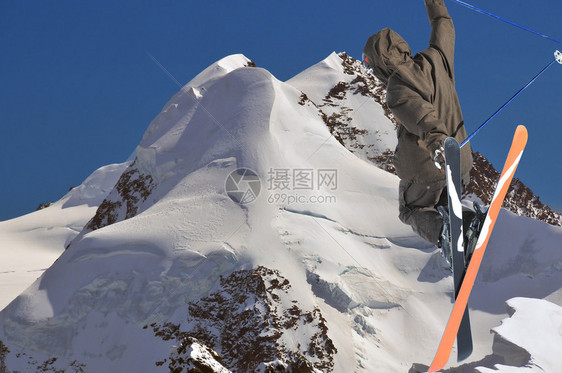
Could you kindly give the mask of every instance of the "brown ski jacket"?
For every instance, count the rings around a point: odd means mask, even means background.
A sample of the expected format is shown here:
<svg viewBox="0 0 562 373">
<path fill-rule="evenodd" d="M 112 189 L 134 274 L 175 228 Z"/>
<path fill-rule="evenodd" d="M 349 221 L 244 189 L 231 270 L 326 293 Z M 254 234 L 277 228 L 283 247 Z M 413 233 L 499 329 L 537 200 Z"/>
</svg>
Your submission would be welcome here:
<svg viewBox="0 0 562 373">
<path fill-rule="evenodd" d="M 375 75 L 387 85 L 387 104 L 400 123 L 398 130 L 398 143 L 395 153 L 394 162 L 398 175 L 402 180 L 412 183 L 430 183 L 445 180 L 445 176 L 435 166 L 432 158 L 434 151 L 442 146 L 446 137 L 455 137 L 460 144 L 467 137 L 460 105 L 455 88 L 454 69 L 454 55 L 455 33 L 453 23 L 442 0 L 424 0 L 431 25 L 431 34 L 428 48 L 411 57 L 411 51 L 406 42 L 395 32 L 387 28 L 373 35 L 368 40 L 364 52 L 373 68 Z M 461 173 L 467 176 L 472 166 L 472 151 L 469 143 L 461 149 Z"/>
</svg>

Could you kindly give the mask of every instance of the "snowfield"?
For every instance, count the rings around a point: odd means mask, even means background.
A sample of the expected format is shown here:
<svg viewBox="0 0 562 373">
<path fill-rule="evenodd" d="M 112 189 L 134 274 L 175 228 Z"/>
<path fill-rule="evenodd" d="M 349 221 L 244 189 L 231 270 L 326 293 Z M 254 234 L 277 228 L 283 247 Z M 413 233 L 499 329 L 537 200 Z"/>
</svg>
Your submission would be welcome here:
<svg viewBox="0 0 562 373">
<path fill-rule="evenodd" d="M 127 166 L 127 163 L 101 167 L 89 176 L 80 186 L 73 188 L 57 202 L 46 208 L 9 221 L 0 222 L 0 235 L 1 239 L 0 256 L 0 310 L 5 307 L 36 279 L 63 253 L 64 249 L 94 215 L 99 205 L 111 190 Z"/>
<path fill-rule="evenodd" d="M 392 116 L 383 106 L 384 91 L 352 57 L 335 53 L 284 83 L 266 70 L 255 66 L 243 55 L 231 55 L 211 65 L 175 94 L 148 127 L 131 162 L 103 167 L 52 207 L 0 224 L 0 342 L 11 351 L 4 356 L 7 369 L 33 373 L 39 367 L 95 372 L 163 372 L 175 369 L 209 369 L 214 372 L 408 372 L 414 363 L 430 364 L 452 308 L 453 278 L 436 248 L 422 240 L 398 220 L 398 177 L 378 167 L 397 144 Z M 469 303 L 475 349 L 469 360 L 459 363 L 453 350 L 447 372 L 561 372 L 562 320 L 562 228 L 501 211 Z"/>
</svg>

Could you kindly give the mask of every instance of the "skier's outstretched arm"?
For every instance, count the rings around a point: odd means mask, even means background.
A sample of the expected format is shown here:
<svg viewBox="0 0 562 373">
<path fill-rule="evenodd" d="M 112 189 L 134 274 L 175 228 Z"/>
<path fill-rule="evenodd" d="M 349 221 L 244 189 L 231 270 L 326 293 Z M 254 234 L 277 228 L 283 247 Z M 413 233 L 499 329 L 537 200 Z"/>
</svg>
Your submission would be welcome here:
<svg viewBox="0 0 562 373">
<path fill-rule="evenodd" d="M 430 46 L 439 50 L 442 54 L 446 62 L 447 67 L 449 71 L 450 78 L 454 80 L 454 61 L 455 31 L 453 22 L 448 12 L 443 0 L 424 0 L 432 30 L 429 42 Z"/>
</svg>

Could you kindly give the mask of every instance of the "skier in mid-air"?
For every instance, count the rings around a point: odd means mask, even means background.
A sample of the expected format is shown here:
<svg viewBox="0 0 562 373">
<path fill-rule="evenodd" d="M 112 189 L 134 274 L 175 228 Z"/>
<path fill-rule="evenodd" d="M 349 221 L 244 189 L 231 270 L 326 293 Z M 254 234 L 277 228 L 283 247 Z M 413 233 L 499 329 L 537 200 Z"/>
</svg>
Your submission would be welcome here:
<svg viewBox="0 0 562 373">
<path fill-rule="evenodd" d="M 393 30 L 386 28 L 369 37 L 363 51 L 363 63 L 387 87 L 387 103 L 398 122 L 398 141 L 393 162 L 400 180 L 399 189 L 399 219 L 410 226 L 416 233 L 429 242 L 438 246 L 447 261 L 451 265 L 450 239 L 447 226 L 448 222 L 438 210 L 438 206 L 446 207 L 448 203 L 445 173 L 444 142 L 447 137 L 453 137 L 460 143 L 467 138 L 460 105 L 455 88 L 454 63 L 455 32 L 452 20 L 442 0 L 424 0 L 431 27 L 429 47 L 412 57 L 408 44 Z M 463 191 L 470 180 L 470 171 L 472 167 L 472 151 L 469 143 L 461 148 L 461 170 L 463 177 Z M 467 212 L 464 221 L 470 223 L 474 215 Z"/>
</svg>

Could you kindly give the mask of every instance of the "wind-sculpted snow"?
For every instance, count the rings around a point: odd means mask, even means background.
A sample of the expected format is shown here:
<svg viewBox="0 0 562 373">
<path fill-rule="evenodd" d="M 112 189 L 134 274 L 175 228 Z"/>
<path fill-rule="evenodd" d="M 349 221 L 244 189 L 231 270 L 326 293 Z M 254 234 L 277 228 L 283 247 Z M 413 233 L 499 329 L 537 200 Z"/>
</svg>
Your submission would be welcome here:
<svg viewBox="0 0 562 373">
<path fill-rule="evenodd" d="M 517 370 L 509 370 L 515 372 L 530 372 L 534 371 L 553 372 L 562 371 L 562 345 L 562 334 L 559 326 L 562 325 L 562 307 L 545 300 L 522 298 L 513 298 L 507 303 L 509 318 L 503 320 L 501 325 L 493 329 L 494 336 L 494 353 L 504 358 L 503 364 L 494 367 L 498 370 L 503 370 L 502 366 L 507 371 L 507 366 L 521 367 Z M 541 330 L 539 340 L 531 340 L 528 336 L 534 334 Z M 479 372 L 484 373 L 493 371 L 486 369 L 480 369 Z"/>
<path fill-rule="evenodd" d="M 556 326 L 562 325 L 562 307 L 545 300 L 519 297 L 508 300 L 506 304 L 509 316 L 502 320 L 500 325 L 492 329 L 493 338 L 492 353 L 480 360 L 460 365 L 454 368 L 443 370 L 443 373 L 471 372 L 486 373 L 529 373 L 540 372 L 549 373 L 562 371 L 562 361 L 559 357 L 562 353 L 562 335 Z"/>
<path fill-rule="evenodd" d="M 73 258 L 70 263 L 77 271 L 90 272 L 89 276 L 81 276 L 82 281 L 91 277 L 83 286 L 74 286 L 75 290 L 70 291 L 67 299 L 57 301 L 56 297 L 65 298 L 63 294 L 52 295 L 50 301 L 47 294 L 44 300 L 50 303 L 53 308 L 49 313 L 35 314 L 32 324 L 20 317 L 8 318 L 4 320 L 4 332 L 15 343 L 37 350 L 47 350 L 57 355 L 64 355 L 71 351 L 76 338 L 91 321 L 91 315 L 96 313 L 113 314 L 124 322 L 140 326 L 154 318 L 170 317 L 187 299 L 191 299 L 211 288 L 220 274 L 232 267 L 235 261 L 227 251 L 208 254 L 207 258 L 198 255 L 190 254 L 177 257 L 174 262 L 168 264 L 169 268 L 164 267 L 162 254 L 149 245 L 144 249 L 138 245 L 127 251 L 115 246 L 111 251 L 101 252 L 94 256 Z M 95 266 L 99 263 L 110 263 L 114 270 L 110 272 L 93 273 L 86 267 Z M 32 306 L 34 301 L 22 295 L 12 306 L 16 308 L 27 304 Z M 204 278 L 195 277 L 198 270 L 205 274 Z M 47 276 L 42 282 L 58 281 Z"/>
</svg>

